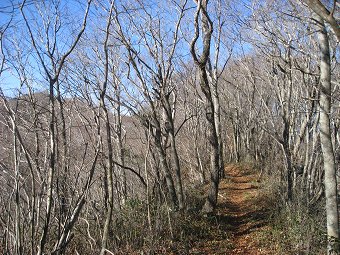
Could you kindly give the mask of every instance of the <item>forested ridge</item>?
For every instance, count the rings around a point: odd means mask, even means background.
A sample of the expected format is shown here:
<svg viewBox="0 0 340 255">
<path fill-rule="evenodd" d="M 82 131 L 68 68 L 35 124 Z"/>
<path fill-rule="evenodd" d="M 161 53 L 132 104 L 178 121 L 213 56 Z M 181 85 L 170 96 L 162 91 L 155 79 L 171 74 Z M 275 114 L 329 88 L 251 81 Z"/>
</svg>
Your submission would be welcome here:
<svg viewBox="0 0 340 255">
<path fill-rule="evenodd" d="M 339 77 L 340 5 L 337 0 L 246 0 L 242 1 L 222 0 L 119 0 L 5 0 L 0 3 L 0 254 L 254 254 L 340 254 L 339 229 L 338 190 L 340 147 Z"/>
</svg>

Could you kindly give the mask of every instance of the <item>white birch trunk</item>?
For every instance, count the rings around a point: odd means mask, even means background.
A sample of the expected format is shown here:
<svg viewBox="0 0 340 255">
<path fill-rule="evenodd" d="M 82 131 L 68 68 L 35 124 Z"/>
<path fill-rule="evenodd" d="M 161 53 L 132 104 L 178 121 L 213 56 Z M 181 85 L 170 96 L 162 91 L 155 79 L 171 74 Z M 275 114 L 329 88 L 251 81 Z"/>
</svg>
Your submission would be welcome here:
<svg viewBox="0 0 340 255">
<path fill-rule="evenodd" d="M 331 137 L 330 122 L 331 100 L 331 79 L 330 58 L 329 43 L 326 29 L 323 20 L 317 15 L 317 20 L 319 24 L 318 38 L 319 40 L 321 57 L 320 64 L 320 119 L 320 137 L 324 168 L 325 174 L 324 179 L 326 202 L 327 226 L 328 243 L 327 252 L 329 254 L 339 254 L 339 247 L 338 243 L 339 239 L 339 223 L 338 216 L 337 193 L 336 171 L 334 153 Z"/>
</svg>

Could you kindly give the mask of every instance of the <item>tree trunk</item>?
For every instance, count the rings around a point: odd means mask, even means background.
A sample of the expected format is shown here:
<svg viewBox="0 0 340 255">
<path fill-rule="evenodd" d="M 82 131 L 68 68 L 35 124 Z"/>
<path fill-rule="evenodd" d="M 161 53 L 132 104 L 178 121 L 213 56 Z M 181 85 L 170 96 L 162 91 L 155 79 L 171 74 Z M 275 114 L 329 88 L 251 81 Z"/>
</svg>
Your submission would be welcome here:
<svg viewBox="0 0 340 255">
<path fill-rule="evenodd" d="M 224 170 L 223 148 L 222 136 L 221 132 L 221 117 L 220 102 L 218 93 L 217 80 L 211 87 L 212 94 L 212 98 L 214 110 L 214 120 L 218 143 L 219 159 L 220 177 L 223 178 L 225 177 Z"/>
<path fill-rule="evenodd" d="M 106 182 L 107 188 L 105 196 L 108 197 L 107 206 L 103 230 L 101 245 L 100 255 L 104 255 L 106 252 L 109 237 L 109 233 L 112 222 L 113 206 L 114 199 L 113 198 L 113 173 L 114 167 L 113 158 L 114 154 L 111 134 L 111 130 L 109 114 L 107 106 L 105 101 L 107 90 L 108 83 L 109 61 L 109 52 L 108 48 L 109 36 L 110 35 L 109 31 L 112 20 L 112 14 L 114 5 L 114 1 L 112 1 L 108 15 L 105 33 L 105 38 L 103 48 L 105 58 L 104 67 L 104 78 L 102 87 L 100 93 L 100 107 L 99 111 L 102 111 L 105 122 L 106 140 L 108 153 L 106 174 Z"/>
<path fill-rule="evenodd" d="M 166 155 L 163 148 L 162 149 L 161 138 L 161 134 L 160 127 L 157 127 L 155 131 L 154 137 L 155 141 L 155 145 L 157 150 L 160 162 L 161 169 L 165 176 L 167 187 L 169 191 L 171 201 L 171 205 L 173 209 L 177 210 L 179 205 L 178 204 L 178 199 L 176 193 L 174 182 L 166 159 Z"/>
<path fill-rule="evenodd" d="M 207 214 L 212 213 L 216 206 L 217 202 L 217 198 L 220 172 L 219 147 L 217 131 L 215 123 L 215 111 L 214 102 L 211 89 L 209 82 L 207 70 L 207 66 L 210 56 L 210 48 L 213 29 L 213 24 L 208 14 L 207 10 L 208 0 L 198 1 L 198 4 L 194 22 L 195 30 L 195 35 L 191 43 L 190 51 L 195 63 L 199 70 L 200 86 L 206 100 L 205 107 L 206 105 L 206 117 L 208 125 L 208 136 L 210 147 L 210 186 L 206 201 L 202 209 L 203 213 Z M 201 17 L 203 34 L 202 42 L 203 40 L 203 49 L 199 58 L 196 52 L 196 45 L 199 35 L 200 25 L 198 21 L 200 13 Z"/>
<path fill-rule="evenodd" d="M 175 181 L 176 191 L 177 191 L 178 205 L 180 210 L 183 210 L 185 205 L 184 200 L 184 195 L 183 190 L 181 173 L 180 162 L 177 150 L 175 132 L 174 118 L 173 114 L 173 110 L 169 101 L 170 100 L 169 95 L 165 95 L 163 99 L 163 105 L 165 113 L 166 127 L 165 127 L 167 132 L 169 136 L 171 149 L 171 156 L 174 164 L 175 176 L 176 177 Z"/>
<path fill-rule="evenodd" d="M 56 148 L 55 125 L 55 105 L 54 86 L 57 79 L 50 80 L 49 97 L 49 105 L 50 115 L 49 126 L 50 150 L 50 154 L 48 172 L 47 189 L 46 214 L 46 218 L 44 224 L 42 233 L 40 239 L 38 249 L 38 255 L 44 254 L 44 251 L 47 240 L 47 236 L 50 225 L 51 214 L 51 210 L 53 201 L 52 194 L 53 196 L 53 186 L 54 178 L 56 163 Z"/>
<path fill-rule="evenodd" d="M 205 68 L 200 70 L 201 84 L 202 90 L 206 90 L 210 93 L 205 93 L 207 99 L 206 106 L 206 116 L 208 124 L 208 136 L 210 147 L 210 186 L 207 198 L 205 203 L 203 207 L 203 213 L 212 213 L 216 206 L 217 202 L 218 189 L 220 172 L 220 161 L 219 157 L 220 153 L 218 140 L 218 136 L 216 131 L 215 120 L 215 116 L 214 105 L 208 84 L 207 76 Z"/>
<path fill-rule="evenodd" d="M 289 133 L 289 123 L 287 119 L 284 119 L 284 126 L 282 146 L 283 148 L 285 158 L 287 170 L 286 174 L 287 180 L 286 179 L 287 191 L 286 189 L 287 195 L 287 202 L 291 202 L 293 197 L 293 168 L 291 151 L 289 142 L 290 138 Z"/>
<path fill-rule="evenodd" d="M 330 57 L 329 43 L 326 29 L 323 20 L 317 15 L 317 19 L 319 27 L 318 36 L 320 47 L 321 58 L 320 63 L 320 108 L 320 137 L 324 168 L 325 176 L 324 174 L 324 179 L 326 202 L 327 226 L 328 244 L 327 250 L 329 254 L 339 254 L 339 224 L 338 217 L 337 192 L 336 171 L 334 153 L 331 138 L 330 122 L 331 100 L 331 80 Z"/>
<path fill-rule="evenodd" d="M 103 230 L 101 248 L 100 255 L 104 255 L 106 249 L 109 236 L 109 232 L 111 224 L 113 211 L 113 201 L 114 203 L 113 194 L 113 157 L 114 155 L 111 135 L 111 131 L 110 122 L 107 109 L 105 105 L 104 100 L 105 92 L 103 92 L 101 98 L 101 106 L 104 113 L 106 133 L 108 155 L 107 162 L 106 176 L 107 188 L 107 194 L 108 199 L 107 204 L 107 208 Z M 106 81 L 104 86 L 106 87 Z"/>
<path fill-rule="evenodd" d="M 182 210 L 184 209 L 184 200 L 183 189 L 182 184 L 180 167 L 179 158 L 176 145 L 175 136 L 173 131 L 169 132 L 169 133 L 171 144 L 171 152 L 174 163 L 176 179 L 176 188 L 177 192 L 179 209 Z"/>
</svg>

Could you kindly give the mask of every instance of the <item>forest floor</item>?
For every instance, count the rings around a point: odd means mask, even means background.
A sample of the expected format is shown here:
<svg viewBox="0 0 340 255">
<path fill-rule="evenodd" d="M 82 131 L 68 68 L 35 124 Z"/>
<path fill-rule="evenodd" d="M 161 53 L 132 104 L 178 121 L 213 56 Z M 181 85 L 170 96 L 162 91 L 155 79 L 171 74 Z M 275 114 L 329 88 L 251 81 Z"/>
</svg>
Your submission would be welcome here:
<svg viewBox="0 0 340 255">
<path fill-rule="evenodd" d="M 264 247 L 265 240 L 261 240 L 261 233 L 265 232 L 269 228 L 268 223 L 268 212 L 266 209 L 265 200 L 261 196 L 261 184 L 259 181 L 259 174 L 249 167 L 234 165 L 228 165 L 225 169 L 226 177 L 220 181 L 218 200 L 218 207 L 214 216 L 221 230 L 227 234 L 227 238 L 214 240 L 204 240 L 195 243 L 190 250 L 188 254 L 217 254 L 244 255 L 275 254 L 272 250 L 268 250 L 268 247 Z"/>
</svg>

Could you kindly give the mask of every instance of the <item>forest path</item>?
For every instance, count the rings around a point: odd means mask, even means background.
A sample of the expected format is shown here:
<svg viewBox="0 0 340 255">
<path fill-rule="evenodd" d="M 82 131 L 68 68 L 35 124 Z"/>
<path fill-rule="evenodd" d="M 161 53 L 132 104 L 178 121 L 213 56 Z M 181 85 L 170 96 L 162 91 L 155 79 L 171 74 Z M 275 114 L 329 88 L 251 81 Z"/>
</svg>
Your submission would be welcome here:
<svg viewBox="0 0 340 255">
<path fill-rule="evenodd" d="M 226 232 L 229 238 L 217 240 L 212 240 L 198 245 L 190 251 L 190 254 L 213 254 L 248 255 L 273 254 L 261 245 L 258 237 L 258 233 L 265 230 L 267 223 L 267 212 L 264 201 L 261 196 L 261 184 L 258 182 L 259 176 L 253 169 L 245 166 L 233 165 L 229 165 L 225 167 L 226 178 L 222 179 L 219 186 L 218 205 L 215 216 L 221 230 Z"/>
</svg>

